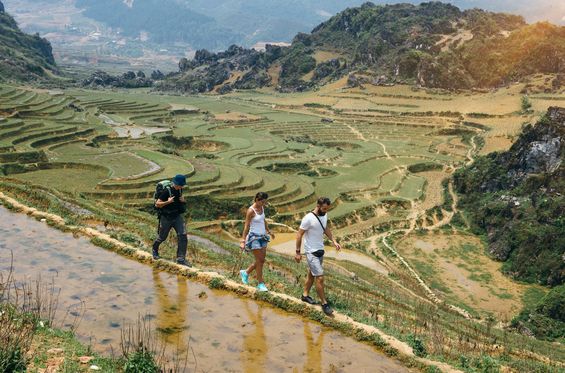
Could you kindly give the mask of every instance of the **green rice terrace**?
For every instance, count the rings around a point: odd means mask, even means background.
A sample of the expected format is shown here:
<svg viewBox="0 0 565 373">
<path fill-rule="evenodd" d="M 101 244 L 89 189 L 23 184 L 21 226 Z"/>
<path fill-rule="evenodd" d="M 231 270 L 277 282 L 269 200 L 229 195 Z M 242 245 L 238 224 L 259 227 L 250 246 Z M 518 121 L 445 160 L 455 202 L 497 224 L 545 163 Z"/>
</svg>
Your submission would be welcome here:
<svg viewBox="0 0 565 373">
<path fill-rule="evenodd" d="M 564 94 L 536 94 L 528 96 L 532 109 L 522 110 L 522 84 L 495 91 L 452 94 L 441 91 L 417 90 L 407 86 L 346 88 L 345 78 L 315 92 L 280 94 L 269 89 L 232 93 L 227 95 L 169 96 L 141 90 L 115 91 L 70 89 L 56 92 L 0 84 L 0 191 L 34 208 L 63 216 L 68 225 L 90 227 L 149 252 L 156 228 L 156 218 L 152 213 L 152 196 L 157 182 L 183 172 L 188 178 L 189 254 L 196 267 L 216 271 L 235 280 L 242 261 L 232 240 L 241 233 L 243 213 L 259 190 L 269 193 L 269 213 L 279 234 L 267 256 L 266 279 L 272 290 L 300 297 L 304 271 L 282 252 L 292 253 L 293 232 L 302 216 L 312 209 L 318 196 L 325 195 L 334 201 L 330 214 L 333 232 L 348 250 L 365 259 L 358 261 L 340 259 L 339 254 L 328 258 L 328 294 L 336 310 L 362 323 L 372 325 L 410 345 L 416 356 L 447 363 L 463 371 L 564 371 L 565 347 L 535 339 L 504 328 L 519 311 L 544 295 L 543 287 L 517 283 L 500 274 L 500 265 L 485 255 L 482 241 L 464 229 L 465 216 L 457 210 L 455 193 L 448 177 L 457 169 L 472 162 L 477 155 L 509 148 L 524 123 L 533 123 L 549 106 L 564 103 Z M 393 356 L 400 354 L 377 337 L 356 337 L 378 346 Z M 172 258 L 176 244 L 170 240 L 162 245 L 164 258 Z M 406 364 L 425 369 L 419 360 L 408 360 Z"/>
</svg>

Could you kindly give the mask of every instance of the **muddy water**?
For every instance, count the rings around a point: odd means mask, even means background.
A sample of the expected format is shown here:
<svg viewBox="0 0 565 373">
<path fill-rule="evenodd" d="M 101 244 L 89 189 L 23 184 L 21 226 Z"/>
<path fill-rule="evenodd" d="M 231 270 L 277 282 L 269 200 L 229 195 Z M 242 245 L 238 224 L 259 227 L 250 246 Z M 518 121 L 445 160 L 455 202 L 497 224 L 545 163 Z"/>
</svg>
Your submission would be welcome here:
<svg viewBox="0 0 565 373">
<path fill-rule="evenodd" d="M 85 239 L 62 233 L 24 215 L 12 213 L 0 206 L 0 271 L 7 271 L 11 249 L 15 258 L 14 268 L 17 278 L 55 277 L 56 284 L 62 288 L 59 303 L 59 322 L 67 309 L 77 311 L 76 305 L 84 302 L 86 307 L 77 334 L 85 342 L 92 341 L 95 349 L 106 353 L 112 347 L 119 352 L 120 329 L 123 325 L 134 322 L 139 315 L 144 315 L 159 332 L 160 337 L 172 345 L 181 342 L 183 346 L 190 345 L 196 360 L 190 358 L 191 369 L 197 365 L 197 371 L 276 372 L 297 371 L 400 372 L 409 370 L 372 348 L 318 324 L 273 308 L 266 304 L 239 298 L 230 293 L 212 290 L 198 283 L 191 282 L 182 277 L 156 271 L 151 267 L 122 257 L 94 246 Z"/>
</svg>

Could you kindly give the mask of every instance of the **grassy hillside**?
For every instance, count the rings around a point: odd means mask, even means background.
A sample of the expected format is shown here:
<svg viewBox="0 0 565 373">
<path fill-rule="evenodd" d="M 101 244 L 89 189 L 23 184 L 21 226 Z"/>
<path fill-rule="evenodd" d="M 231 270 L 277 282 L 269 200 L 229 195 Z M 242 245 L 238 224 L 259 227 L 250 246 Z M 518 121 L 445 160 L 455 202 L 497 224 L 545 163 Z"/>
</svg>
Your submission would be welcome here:
<svg viewBox="0 0 565 373">
<path fill-rule="evenodd" d="M 552 89 L 561 89 L 564 80 L 565 68 L 562 62 L 565 58 L 565 28 L 545 23 L 527 25 L 521 16 L 488 12 L 477 9 L 462 11 L 453 5 L 431 2 L 418 5 L 404 4 L 378 6 L 370 3 L 354 8 L 349 8 L 316 27 L 310 34 L 298 33 L 289 48 L 272 47 L 261 53 L 233 46 L 226 52 L 216 53 L 200 50 L 193 61 L 181 61 L 179 72 L 168 77 L 161 89 L 188 92 L 200 92 L 217 90 L 221 93 L 231 90 L 272 86 L 282 91 L 302 91 L 315 88 L 350 74 L 352 86 L 367 84 L 392 84 L 402 82 L 436 88 L 453 89 L 486 88 L 499 87 L 536 73 L 555 74 Z"/>
<path fill-rule="evenodd" d="M 46 78 L 49 74 L 55 70 L 55 64 L 50 43 L 37 35 L 29 35 L 22 32 L 15 21 L 9 14 L 5 13 L 3 4 L 0 1 L 0 81 L 12 80 L 23 81 L 37 80 Z"/>
<path fill-rule="evenodd" d="M 563 215 L 565 208 L 565 150 L 565 109 L 552 107 L 541 121 L 534 126 L 528 126 L 508 152 L 494 153 L 480 158 L 472 165 L 455 173 L 454 180 L 458 191 L 461 195 L 461 205 L 468 214 L 475 232 L 487 236 L 489 253 L 496 259 L 504 261 L 503 272 L 517 279 L 556 287 L 538 304 L 525 309 L 514 324 L 531 328 L 535 334 L 545 338 L 565 338 L 565 318 L 563 314 L 565 271 L 565 219 Z"/>
<path fill-rule="evenodd" d="M 508 152 L 491 154 L 478 160 L 471 166 L 455 174 L 455 184 L 458 190 L 463 196 L 461 202 L 470 212 L 474 225 L 488 234 L 490 252 L 497 259 L 506 261 L 505 271 L 519 279 L 553 286 L 562 284 L 565 280 L 565 263 L 561 259 L 565 252 L 565 220 L 562 213 L 565 208 L 565 198 L 561 193 L 565 188 L 565 142 L 565 109 L 550 108 L 549 112 L 537 125 L 526 127 L 523 133 Z"/>
</svg>

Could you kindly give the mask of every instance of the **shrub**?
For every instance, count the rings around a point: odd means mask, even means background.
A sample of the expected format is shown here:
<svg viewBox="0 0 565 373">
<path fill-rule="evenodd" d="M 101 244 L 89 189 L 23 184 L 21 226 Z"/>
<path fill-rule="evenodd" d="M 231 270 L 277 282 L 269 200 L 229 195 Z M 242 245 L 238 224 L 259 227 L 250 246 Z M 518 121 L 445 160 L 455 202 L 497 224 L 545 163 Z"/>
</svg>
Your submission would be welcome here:
<svg viewBox="0 0 565 373">
<path fill-rule="evenodd" d="M 131 355 L 129 357 L 124 366 L 124 373 L 152 373 L 159 372 L 159 368 L 156 363 L 153 356 L 150 352 L 145 349 L 141 347 L 141 348 L 137 350 Z"/>
<path fill-rule="evenodd" d="M 427 351 L 424 342 L 417 336 L 411 333 L 408 337 L 408 344 L 412 347 L 414 354 L 418 357 L 424 357 L 427 355 Z"/>
<path fill-rule="evenodd" d="M 209 287 L 212 289 L 221 289 L 225 287 L 224 281 L 223 279 L 218 277 L 215 277 L 211 279 L 209 283 Z"/>
</svg>

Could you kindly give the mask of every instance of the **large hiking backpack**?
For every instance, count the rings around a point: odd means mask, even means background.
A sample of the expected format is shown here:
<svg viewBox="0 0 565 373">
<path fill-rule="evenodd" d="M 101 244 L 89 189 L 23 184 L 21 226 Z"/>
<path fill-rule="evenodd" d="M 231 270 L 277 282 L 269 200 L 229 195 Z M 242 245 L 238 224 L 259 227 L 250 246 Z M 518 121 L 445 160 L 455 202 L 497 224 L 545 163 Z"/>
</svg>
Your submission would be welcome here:
<svg viewBox="0 0 565 373">
<path fill-rule="evenodd" d="M 157 200 L 163 192 L 164 190 L 168 190 L 170 196 L 172 196 L 172 189 L 173 183 L 169 180 L 165 180 L 161 181 L 156 184 L 155 191 L 153 197 L 153 205 L 157 213 L 158 216 L 160 217 L 162 209 L 158 208 L 155 207 L 155 204 Z"/>
</svg>

